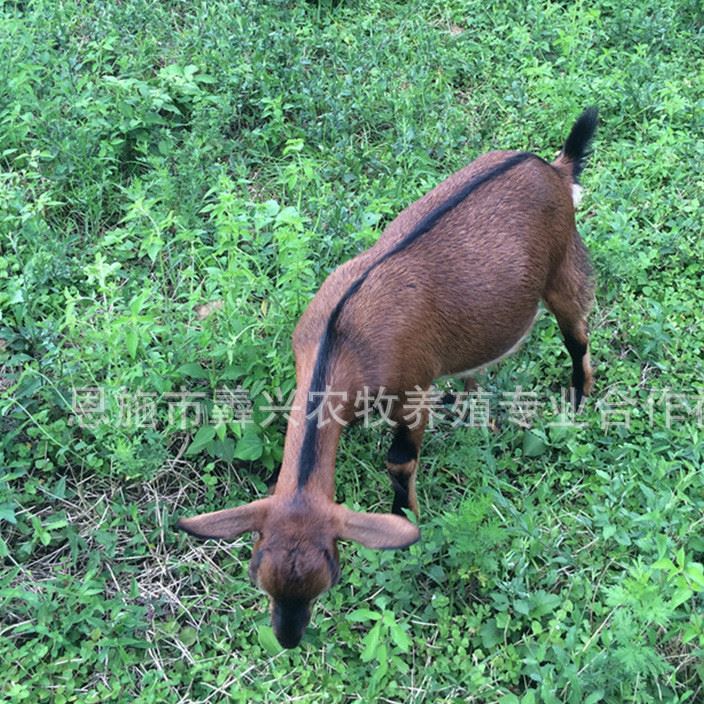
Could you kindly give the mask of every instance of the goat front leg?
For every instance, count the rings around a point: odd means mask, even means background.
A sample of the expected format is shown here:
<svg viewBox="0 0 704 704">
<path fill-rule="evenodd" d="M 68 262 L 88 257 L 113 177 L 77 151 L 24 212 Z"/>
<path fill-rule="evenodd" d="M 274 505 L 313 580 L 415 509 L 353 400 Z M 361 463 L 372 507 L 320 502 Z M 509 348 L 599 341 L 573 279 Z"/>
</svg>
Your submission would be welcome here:
<svg viewBox="0 0 704 704">
<path fill-rule="evenodd" d="M 404 509 L 410 509 L 419 516 L 419 510 L 416 492 L 416 477 L 419 458 L 419 453 L 424 431 L 427 421 L 427 413 L 424 409 L 415 417 L 413 426 L 409 425 L 407 420 L 399 423 L 395 430 L 394 438 L 387 455 L 387 468 L 394 492 L 394 497 L 392 507 L 392 513 L 404 516 Z"/>
</svg>

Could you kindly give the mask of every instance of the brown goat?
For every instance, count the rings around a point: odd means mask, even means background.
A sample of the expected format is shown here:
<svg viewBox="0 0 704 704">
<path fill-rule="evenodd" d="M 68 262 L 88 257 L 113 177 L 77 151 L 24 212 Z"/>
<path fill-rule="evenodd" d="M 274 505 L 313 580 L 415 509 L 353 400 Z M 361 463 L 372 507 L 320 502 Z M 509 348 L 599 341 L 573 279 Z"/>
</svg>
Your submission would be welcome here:
<svg viewBox="0 0 704 704">
<path fill-rule="evenodd" d="M 410 390 L 429 388 L 434 378 L 476 369 L 509 354 L 530 330 L 541 298 L 556 317 L 573 364 L 572 381 L 576 406 L 592 387 L 586 319 L 593 297 L 588 258 L 575 226 L 573 198 L 597 120 L 596 109 L 588 109 L 578 118 L 558 158 L 551 164 L 531 153 L 493 152 L 480 157 L 404 210 L 387 228 L 374 246 L 338 268 L 327 278 L 302 317 L 293 336 L 298 386 L 285 440 L 284 457 L 273 495 L 242 506 L 180 520 L 177 526 L 198 537 L 232 540 L 247 530 L 259 532 L 250 565 L 251 580 L 270 595 L 273 630 L 283 647 L 295 647 L 303 636 L 313 600 L 339 580 L 337 540 L 352 540 L 373 548 L 403 548 L 420 539 L 417 527 L 402 515 L 405 508 L 418 513 L 415 484 L 419 450 L 428 412 L 422 409 L 409 422 Z M 391 514 L 357 513 L 335 503 L 334 459 L 343 425 L 355 419 L 360 391 L 374 394 L 381 390 L 395 399 L 389 416 L 397 423 L 387 463 L 395 495 Z M 336 403 L 319 404 L 333 392 Z"/>
</svg>

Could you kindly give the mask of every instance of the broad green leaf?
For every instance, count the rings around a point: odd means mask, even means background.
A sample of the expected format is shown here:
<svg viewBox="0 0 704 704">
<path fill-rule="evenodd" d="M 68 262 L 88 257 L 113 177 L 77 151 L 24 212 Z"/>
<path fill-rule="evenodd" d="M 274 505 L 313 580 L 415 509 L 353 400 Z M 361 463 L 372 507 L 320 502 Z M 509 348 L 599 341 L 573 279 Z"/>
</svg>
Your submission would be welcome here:
<svg viewBox="0 0 704 704">
<path fill-rule="evenodd" d="M 360 656 L 363 662 L 369 662 L 374 658 L 381 639 L 382 628 L 381 627 L 381 622 L 377 622 L 364 638 L 363 641 L 365 647 Z"/>
<path fill-rule="evenodd" d="M 252 425 L 248 425 L 243 436 L 238 441 L 234 451 L 234 456 L 239 459 L 250 461 L 256 460 L 261 457 L 263 450 L 263 443 L 257 431 Z"/>
<path fill-rule="evenodd" d="M 653 569 L 662 570 L 666 570 L 674 572 L 678 570 L 677 569 L 672 561 L 668 558 L 663 557 L 657 560 L 652 566 Z"/>
<path fill-rule="evenodd" d="M 193 455 L 203 450 L 208 443 L 215 437 L 215 427 L 211 425 L 204 425 L 199 428 L 194 437 L 186 452 L 187 455 Z"/>
<path fill-rule="evenodd" d="M 390 636 L 401 652 L 408 652 L 412 644 L 412 640 L 400 624 L 394 622 L 390 627 Z"/>
<path fill-rule="evenodd" d="M 208 372 L 202 368 L 200 364 L 196 362 L 189 362 L 178 367 L 177 372 L 182 375 L 197 379 L 208 379 Z"/>
<path fill-rule="evenodd" d="M 532 431 L 526 429 L 523 436 L 523 452 L 526 457 L 538 457 L 544 453 L 547 447 L 545 440 L 539 435 Z"/>
<path fill-rule="evenodd" d="M 198 639 L 198 632 L 195 628 L 190 626 L 185 626 L 179 633 L 179 638 L 184 645 L 188 647 L 194 644 Z"/>
<path fill-rule="evenodd" d="M 269 655 L 273 656 L 279 654 L 283 649 L 281 645 L 278 642 L 272 628 L 266 625 L 262 625 L 257 628 L 258 639 L 260 644 Z"/>
<path fill-rule="evenodd" d="M 5 503 L 0 505 L 0 520 L 3 520 L 15 526 L 17 522 L 15 514 L 15 509 L 13 504 Z"/>
<path fill-rule="evenodd" d="M 520 704 L 520 700 L 515 694 L 511 693 L 506 693 L 499 701 L 500 704 Z"/>
<path fill-rule="evenodd" d="M 694 595 L 694 591 L 688 587 L 682 586 L 674 590 L 672 598 L 670 602 L 669 607 L 673 610 L 680 606 L 682 604 L 686 602 Z"/>
<path fill-rule="evenodd" d="M 133 359 L 136 357 L 137 349 L 138 348 L 139 336 L 137 330 L 133 327 L 129 327 L 125 333 L 125 337 L 126 345 L 129 356 Z"/>
<path fill-rule="evenodd" d="M 704 567 L 701 563 L 693 562 L 689 562 L 685 568 L 684 573 L 690 584 L 696 591 L 700 591 L 704 589 Z"/>
<path fill-rule="evenodd" d="M 360 608 L 348 613 L 345 617 L 347 621 L 354 622 L 378 621 L 381 617 L 379 613 L 368 609 Z"/>
</svg>

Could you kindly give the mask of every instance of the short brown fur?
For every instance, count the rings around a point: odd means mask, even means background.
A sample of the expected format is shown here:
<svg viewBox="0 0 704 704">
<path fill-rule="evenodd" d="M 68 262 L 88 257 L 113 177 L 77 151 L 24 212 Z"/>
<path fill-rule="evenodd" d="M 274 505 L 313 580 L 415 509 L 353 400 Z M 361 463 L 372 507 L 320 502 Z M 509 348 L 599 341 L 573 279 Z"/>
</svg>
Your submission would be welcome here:
<svg viewBox="0 0 704 704">
<path fill-rule="evenodd" d="M 356 394 L 365 390 L 399 396 L 390 416 L 402 427 L 410 425 L 408 390 L 427 389 L 435 378 L 481 367 L 510 351 L 529 332 L 541 298 L 555 315 L 573 360 L 573 378 L 577 404 L 592 387 L 586 319 L 593 297 L 588 257 L 576 229 L 572 197 L 573 161 L 563 153 L 551 165 L 533 155 L 480 187 L 448 212 L 430 231 L 368 273 L 361 288 L 346 303 L 337 321 L 337 339 L 326 380 L 332 390 L 348 394 L 336 413 L 345 423 L 354 420 Z M 306 421 L 305 410 L 318 348 L 333 308 L 352 284 L 426 216 L 472 179 L 511 158 L 516 152 L 492 152 L 477 159 L 404 210 L 387 228 L 374 246 L 338 268 L 327 278 L 301 318 L 293 336 L 298 386 L 285 441 L 283 462 L 273 495 L 247 505 L 179 521 L 179 527 L 202 537 L 234 538 L 245 530 L 259 531 L 250 569 L 253 580 L 271 596 L 274 630 L 283 646 L 295 647 L 304 633 L 312 601 L 338 579 L 337 539 L 350 539 L 375 548 L 402 548 L 418 540 L 419 530 L 402 515 L 356 513 L 335 503 L 334 460 L 342 426 L 326 411 L 321 415 L 325 424 L 317 430 L 314 465 L 303 489 L 299 483 L 299 461 Z M 387 467 L 396 488 L 395 514 L 407 508 L 418 514 L 414 477 L 427 414 L 421 413 L 414 427 L 397 434 Z"/>
</svg>

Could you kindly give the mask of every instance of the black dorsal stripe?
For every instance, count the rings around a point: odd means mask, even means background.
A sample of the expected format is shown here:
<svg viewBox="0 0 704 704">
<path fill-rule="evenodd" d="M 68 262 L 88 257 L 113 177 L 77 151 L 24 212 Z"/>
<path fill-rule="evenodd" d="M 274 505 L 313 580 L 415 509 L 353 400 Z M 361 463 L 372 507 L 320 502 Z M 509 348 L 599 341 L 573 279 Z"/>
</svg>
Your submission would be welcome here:
<svg viewBox="0 0 704 704">
<path fill-rule="evenodd" d="M 445 202 L 422 218 L 406 237 L 366 269 L 349 287 L 332 310 L 320 342 L 310 385 L 306 409 L 307 416 L 299 463 L 298 489 L 304 488 L 315 466 L 318 422 L 317 405 L 324 400 L 320 395 L 326 391 L 326 379 L 337 335 L 336 325 L 345 305 L 359 290 L 371 272 L 396 254 L 406 249 L 435 226 L 441 218 L 458 205 L 482 185 L 504 174 L 518 164 L 531 157 L 539 158 L 530 153 L 521 152 L 516 154 L 468 182 Z"/>
</svg>

